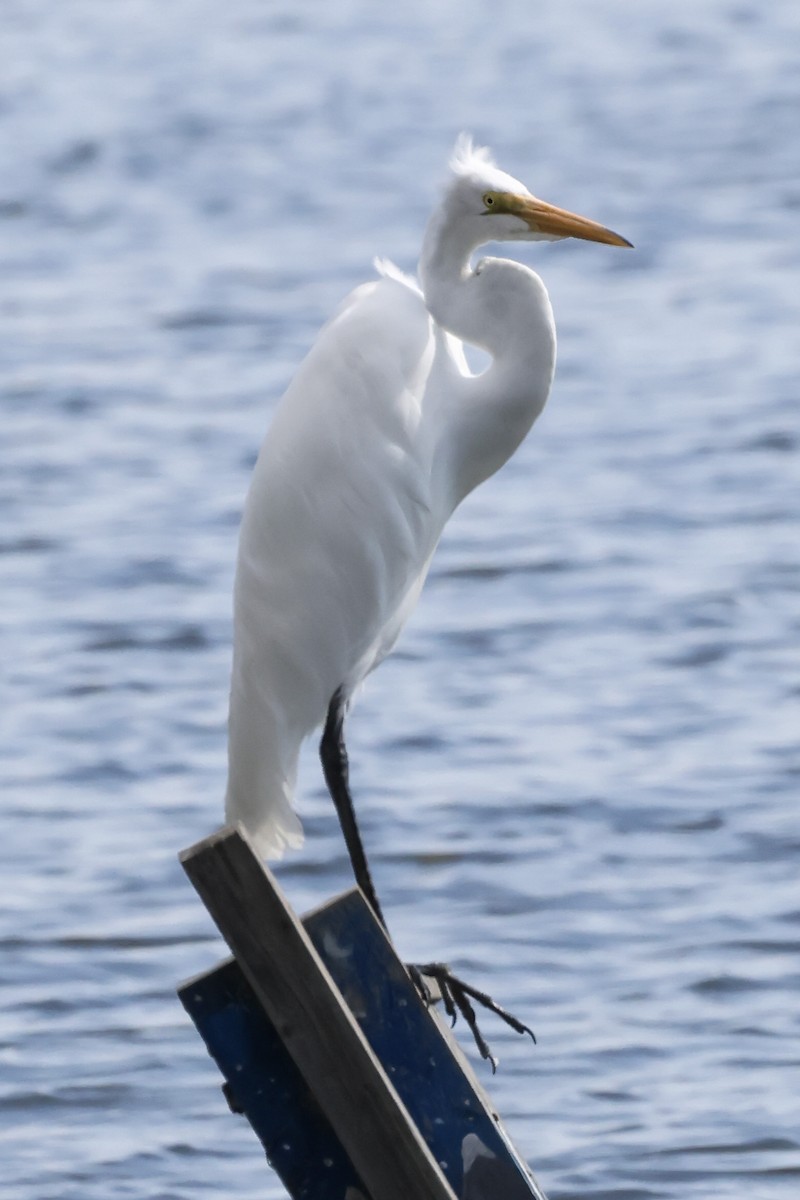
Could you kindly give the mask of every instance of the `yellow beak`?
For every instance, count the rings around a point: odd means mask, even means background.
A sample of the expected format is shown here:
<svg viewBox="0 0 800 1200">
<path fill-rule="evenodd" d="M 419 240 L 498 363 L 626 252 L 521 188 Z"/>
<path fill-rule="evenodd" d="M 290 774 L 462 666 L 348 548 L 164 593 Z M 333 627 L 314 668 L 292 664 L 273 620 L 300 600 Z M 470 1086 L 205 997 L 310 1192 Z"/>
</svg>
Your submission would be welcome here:
<svg viewBox="0 0 800 1200">
<path fill-rule="evenodd" d="M 514 195 L 506 198 L 508 211 L 522 218 L 532 231 L 562 237 L 572 237 L 616 246 L 632 248 L 632 243 L 616 233 L 594 221 L 535 198 Z"/>
</svg>

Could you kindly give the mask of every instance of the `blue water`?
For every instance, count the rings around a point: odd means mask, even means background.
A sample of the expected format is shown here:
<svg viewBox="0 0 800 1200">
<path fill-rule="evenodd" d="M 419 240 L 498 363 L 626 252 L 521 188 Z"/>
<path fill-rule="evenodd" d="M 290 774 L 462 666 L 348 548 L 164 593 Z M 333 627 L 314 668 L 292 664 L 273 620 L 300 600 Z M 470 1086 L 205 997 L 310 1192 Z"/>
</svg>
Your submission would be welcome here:
<svg viewBox="0 0 800 1200">
<path fill-rule="evenodd" d="M 715 0 L 633 5 L 624 0 L 475 4 L 414 0 L 401 5 L 130 0 L 115 4 L 7 0 L 0 12 L 3 70 L 0 82 L 0 540 L 2 672 L 0 1159 L 8 1196 L 71 1200 L 281 1197 L 249 1129 L 225 1110 L 215 1071 L 173 995 L 178 981 L 212 964 L 223 950 L 175 855 L 221 823 L 232 578 L 238 518 L 252 463 L 272 407 L 323 319 L 380 253 L 410 269 L 455 134 L 469 128 L 536 192 L 614 227 L 637 243 L 636 253 L 577 243 L 519 248 L 549 285 L 560 332 L 560 364 L 549 408 L 514 462 L 466 503 L 447 531 L 420 607 L 397 652 L 368 683 L 349 724 L 354 780 L 377 883 L 404 955 L 445 957 L 536 1027 L 538 1048 L 486 1020 L 485 1029 L 502 1063 L 490 1091 L 552 1200 L 795 1199 L 800 1187 L 800 749 L 800 435 L 798 428 L 800 10 L 794 1 Z M 279 877 L 301 911 L 349 884 L 346 858 L 310 747 L 301 775 L 307 847 L 284 862 Z"/>
</svg>

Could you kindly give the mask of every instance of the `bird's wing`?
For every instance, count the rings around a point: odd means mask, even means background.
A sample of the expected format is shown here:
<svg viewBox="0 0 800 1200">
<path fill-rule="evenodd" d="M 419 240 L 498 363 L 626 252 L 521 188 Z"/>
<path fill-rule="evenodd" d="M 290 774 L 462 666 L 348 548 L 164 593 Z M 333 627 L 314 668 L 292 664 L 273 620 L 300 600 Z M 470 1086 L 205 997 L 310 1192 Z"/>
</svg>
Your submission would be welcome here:
<svg viewBox="0 0 800 1200">
<path fill-rule="evenodd" d="M 280 402 L 256 464 L 241 528 L 235 595 L 234 658 L 231 706 L 231 769 L 227 812 L 253 830 L 264 829 L 263 845 L 277 844 L 292 815 L 289 808 L 299 744 L 321 721 L 337 688 L 351 689 L 387 650 L 399 630 L 398 613 L 425 569 L 439 531 L 431 520 L 431 439 L 424 417 L 426 391 L 437 342 L 419 289 L 390 272 L 382 277 L 355 290 L 323 329 Z M 245 764 L 240 787 L 238 763 Z"/>
<path fill-rule="evenodd" d="M 430 447 L 424 417 L 426 390 L 435 352 L 432 324 L 419 291 L 399 279 L 385 276 L 356 290 L 321 332 L 280 403 L 260 455 L 247 504 L 243 534 L 245 542 L 252 523 L 265 540 L 261 556 L 274 589 L 278 572 L 285 578 L 280 601 L 287 604 L 299 578 L 325 580 L 333 612 L 339 603 L 359 609 L 358 628 L 368 634 L 380 622 L 419 554 L 420 524 L 430 505 Z M 366 595 L 363 604 L 355 602 L 355 579 Z M 308 547 L 315 546 L 315 563 L 309 562 Z"/>
</svg>

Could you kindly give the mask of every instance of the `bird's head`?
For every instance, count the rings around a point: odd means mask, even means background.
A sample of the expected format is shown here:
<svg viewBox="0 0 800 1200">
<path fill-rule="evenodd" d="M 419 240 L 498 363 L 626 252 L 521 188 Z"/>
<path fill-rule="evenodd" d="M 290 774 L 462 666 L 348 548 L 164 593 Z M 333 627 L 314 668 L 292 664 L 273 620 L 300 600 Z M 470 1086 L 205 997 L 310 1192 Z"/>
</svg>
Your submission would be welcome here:
<svg viewBox="0 0 800 1200">
<path fill-rule="evenodd" d="M 450 216 L 470 225 L 477 245 L 492 241 L 548 241 L 571 237 L 618 246 L 631 247 L 629 241 L 598 223 L 538 199 L 520 181 L 496 167 L 488 150 L 474 146 L 469 135 L 460 135 L 450 162 L 452 176 L 446 191 L 445 203 Z"/>
</svg>

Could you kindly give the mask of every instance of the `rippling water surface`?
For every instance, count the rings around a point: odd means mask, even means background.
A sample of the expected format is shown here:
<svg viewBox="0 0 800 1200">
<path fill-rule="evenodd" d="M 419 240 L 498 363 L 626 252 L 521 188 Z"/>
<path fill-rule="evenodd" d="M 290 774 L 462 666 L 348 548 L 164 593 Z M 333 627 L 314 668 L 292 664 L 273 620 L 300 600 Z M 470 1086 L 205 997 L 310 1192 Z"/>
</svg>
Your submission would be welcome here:
<svg viewBox="0 0 800 1200">
<path fill-rule="evenodd" d="M 1 13 L 4 70 L 0 86 L 0 556 L 3 654 L 0 1147 L 8 1195 L 65 1200 L 281 1196 L 250 1131 L 226 1112 L 213 1067 L 173 995 L 177 981 L 213 963 L 222 949 L 175 856 L 221 822 L 232 577 L 238 519 L 254 456 L 273 405 L 326 314 L 382 253 L 410 270 L 453 136 L 468 127 L 539 194 L 617 227 L 638 245 L 635 254 L 572 243 L 519 250 L 547 279 L 560 329 L 560 365 L 549 407 L 526 446 L 451 522 L 418 611 L 395 656 L 369 681 L 351 721 L 351 755 L 366 837 L 395 933 L 406 955 L 446 957 L 536 1026 L 538 1048 L 486 1023 L 502 1062 L 492 1094 L 553 1200 L 741 1197 L 794 1200 L 800 1186 L 800 883 L 798 368 L 800 15 L 791 0 L 628 5 L 619 0 L 554 3 L 261 4 L 253 0 L 50 4 L 8 0 Z M 310 749 L 302 774 L 306 848 L 283 863 L 280 877 L 300 910 L 348 885 L 347 861 Z"/>
</svg>

